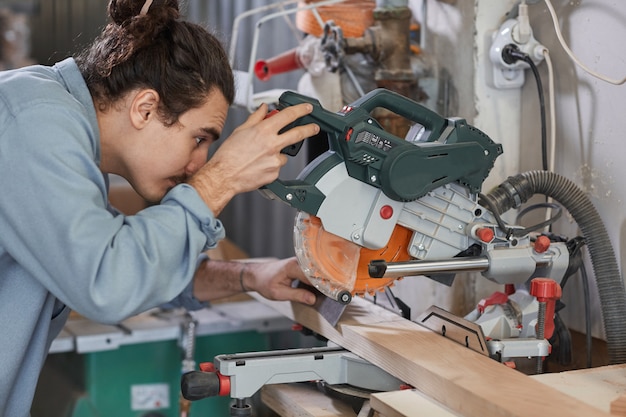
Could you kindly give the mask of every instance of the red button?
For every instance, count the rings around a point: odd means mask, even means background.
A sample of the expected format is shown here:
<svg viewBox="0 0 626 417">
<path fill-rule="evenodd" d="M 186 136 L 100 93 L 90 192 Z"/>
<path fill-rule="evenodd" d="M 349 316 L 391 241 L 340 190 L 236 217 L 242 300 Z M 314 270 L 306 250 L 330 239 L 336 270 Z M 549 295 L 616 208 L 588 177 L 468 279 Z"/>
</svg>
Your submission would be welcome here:
<svg viewBox="0 0 626 417">
<path fill-rule="evenodd" d="M 205 363 L 200 363 L 199 366 L 200 370 L 204 372 L 215 372 L 216 370 L 215 366 L 213 362 L 203 362 Z"/>
<path fill-rule="evenodd" d="M 391 206 L 387 205 L 381 207 L 380 212 L 381 219 L 382 218 L 386 220 L 392 217 L 393 215 L 393 209 Z"/>
<path fill-rule="evenodd" d="M 534 248 L 537 253 L 542 253 L 546 252 L 548 248 L 549 248 L 551 243 L 549 238 L 546 236 L 540 235 L 542 236 L 537 237 L 534 244 Z"/>
<path fill-rule="evenodd" d="M 486 243 L 488 243 L 492 241 L 494 237 L 494 232 L 492 229 L 488 228 L 478 228 L 476 231 L 476 236 L 482 241 Z"/>
</svg>

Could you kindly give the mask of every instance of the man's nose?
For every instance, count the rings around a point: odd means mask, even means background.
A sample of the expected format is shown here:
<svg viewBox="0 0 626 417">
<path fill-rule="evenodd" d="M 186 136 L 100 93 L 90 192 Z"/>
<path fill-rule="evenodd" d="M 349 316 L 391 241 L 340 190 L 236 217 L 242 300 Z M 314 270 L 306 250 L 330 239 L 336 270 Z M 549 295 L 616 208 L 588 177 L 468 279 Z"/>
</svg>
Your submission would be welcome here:
<svg viewBox="0 0 626 417">
<path fill-rule="evenodd" d="M 190 176 L 194 174 L 207 162 L 208 150 L 206 149 L 198 148 L 192 152 L 190 161 L 187 165 L 185 170 L 187 175 Z"/>
</svg>

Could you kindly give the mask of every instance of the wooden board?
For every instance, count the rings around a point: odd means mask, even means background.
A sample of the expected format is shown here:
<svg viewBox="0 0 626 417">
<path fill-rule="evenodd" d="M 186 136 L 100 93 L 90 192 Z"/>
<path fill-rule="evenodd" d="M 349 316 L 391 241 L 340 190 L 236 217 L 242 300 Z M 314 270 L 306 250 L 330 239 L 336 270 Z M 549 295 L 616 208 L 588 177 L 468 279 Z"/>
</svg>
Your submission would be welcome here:
<svg viewBox="0 0 626 417">
<path fill-rule="evenodd" d="M 498 416 L 507 417 L 534 417 L 544 415 L 552 417 L 582 417 L 609 416 L 609 414 L 492 360 L 396 315 L 361 298 L 355 298 L 345 311 L 337 326 L 333 327 L 312 308 L 298 303 L 268 301 L 254 293 L 255 298 L 271 306 L 284 315 L 349 350 L 416 388 L 423 393 L 463 416 L 470 417 Z"/>
<path fill-rule="evenodd" d="M 331 397 L 320 391 L 310 384 L 293 384 L 279 384 L 265 385 L 261 391 L 261 400 L 275 412 L 282 417 L 359 417 L 363 415 L 369 415 L 368 410 L 373 410 L 383 417 L 462 417 L 418 391 L 409 389 L 405 390 L 375 393 L 370 395 L 370 404 L 364 404 L 358 415 L 346 402 Z"/>
<path fill-rule="evenodd" d="M 370 396 L 370 400 L 371 408 L 376 411 L 382 416 L 387 417 L 404 417 L 408 416 L 417 417 L 460 417 L 460 414 L 453 412 L 416 390 L 404 390 L 400 391 L 396 391 L 376 393 Z"/>
<path fill-rule="evenodd" d="M 620 399 L 626 392 L 626 364 L 621 364 L 594 368 L 563 372 L 538 375 L 533 375 L 532 378 L 550 386 L 554 387 L 560 391 L 567 394 L 606 412 L 610 412 L 615 415 L 624 415 L 623 411 L 617 411 L 620 407 Z M 612 410 L 610 404 L 617 401 Z"/>
<path fill-rule="evenodd" d="M 299 417 L 358 417 L 353 409 L 345 403 L 335 399 L 333 399 L 319 391 L 314 386 L 303 384 L 275 384 L 262 387 L 261 396 L 263 403 L 269 407 L 280 416 Z"/>
</svg>

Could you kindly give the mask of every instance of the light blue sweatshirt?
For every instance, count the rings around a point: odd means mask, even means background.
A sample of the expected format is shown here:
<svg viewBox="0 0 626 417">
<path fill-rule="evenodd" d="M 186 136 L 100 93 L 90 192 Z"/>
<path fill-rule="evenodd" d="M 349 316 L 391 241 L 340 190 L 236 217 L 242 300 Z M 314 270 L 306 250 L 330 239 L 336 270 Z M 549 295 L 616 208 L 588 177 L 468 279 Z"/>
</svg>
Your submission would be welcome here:
<svg viewBox="0 0 626 417">
<path fill-rule="evenodd" d="M 191 281 L 199 255 L 224 236 L 224 229 L 193 188 L 184 184 L 176 186 L 164 198 L 160 205 L 150 207 L 133 216 L 123 216 L 107 204 L 108 178 L 99 170 L 100 140 L 95 110 L 90 94 L 74 60 L 69 58 L 52 67 L 36 66 L 0 73 L 0 417 L 28 417 L 39 373 L 51 343 L 65 323 L 71 309 L 97 322 L 114 323 L 167 302 L 192 309 L 202 306 L 191 294 Z"/>
</svg>

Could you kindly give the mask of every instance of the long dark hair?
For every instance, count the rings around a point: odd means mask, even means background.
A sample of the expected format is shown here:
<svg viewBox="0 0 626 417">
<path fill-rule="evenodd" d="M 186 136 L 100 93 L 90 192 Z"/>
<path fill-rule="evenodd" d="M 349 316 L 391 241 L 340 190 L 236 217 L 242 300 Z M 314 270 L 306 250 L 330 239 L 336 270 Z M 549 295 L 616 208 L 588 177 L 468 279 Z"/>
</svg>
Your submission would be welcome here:
<svg viewBox="0 0 626 417">
<path fill-rule="evenodd" d="M 159 116 L 166 125 L 174 125 L 182 113 L 192 108 L 200 107 L 212 89 L 217 88 L 231 105 L 234 99 L 234 80 L 226 53 L 218 38 L 199 25 L 181 20 L 178 0 L 154 0 L 145 14 L 141 12 L 145 0 L 109 0 L 108 11 L 111 21 L 93 43 L 78 55 L 75 59 L 91 93 L 101 109 L 106 109 L 134 88 L 154 88 L 160 96 Z"/>
</svg>

